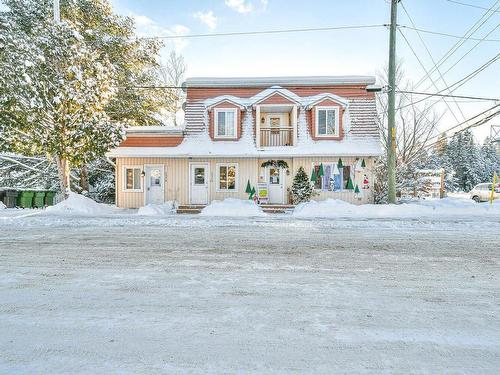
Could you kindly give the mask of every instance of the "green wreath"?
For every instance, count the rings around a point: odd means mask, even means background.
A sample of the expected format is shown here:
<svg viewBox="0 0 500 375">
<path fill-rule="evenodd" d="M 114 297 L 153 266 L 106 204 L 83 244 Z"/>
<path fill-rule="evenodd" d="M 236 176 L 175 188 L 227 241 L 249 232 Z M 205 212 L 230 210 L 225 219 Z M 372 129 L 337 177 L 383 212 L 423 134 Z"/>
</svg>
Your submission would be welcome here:
<svg viewBox="0 0 500 375">
<path fill-rule="evenodd" d="M 265 168 L 266 167 L 271 167 L 285 169 L 289 169 L 289 167 L 287 163 L 283 160 L 269 160 L 263 163 L 262 163 L 261 167 Z"/>
</svg>

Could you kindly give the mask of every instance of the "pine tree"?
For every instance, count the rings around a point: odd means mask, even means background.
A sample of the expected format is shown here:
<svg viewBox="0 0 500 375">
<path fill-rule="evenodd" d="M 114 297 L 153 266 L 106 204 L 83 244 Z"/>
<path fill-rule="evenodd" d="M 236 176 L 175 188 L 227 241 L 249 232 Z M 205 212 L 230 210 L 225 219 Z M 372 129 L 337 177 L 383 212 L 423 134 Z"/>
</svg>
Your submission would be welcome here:
<svg viewBox="0 0 500 375">
<path fill-rule="evenodd" d="M 315 194 L 314 189 L 303 167 L 299 167 L 299 168 L 294 178 L 291 190 L 293 204 L 298 204 L 298 203 L 310 201 L 311 197 Z"/>
</svg>

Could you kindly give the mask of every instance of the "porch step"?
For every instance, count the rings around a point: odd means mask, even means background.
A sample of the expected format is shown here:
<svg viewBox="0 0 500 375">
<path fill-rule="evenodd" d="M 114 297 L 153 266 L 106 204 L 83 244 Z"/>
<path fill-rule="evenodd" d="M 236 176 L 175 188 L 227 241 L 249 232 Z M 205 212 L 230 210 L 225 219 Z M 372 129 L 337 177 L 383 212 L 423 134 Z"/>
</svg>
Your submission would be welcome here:
<svg viewBox="0 0 500 375">
<path fill-rule="evenodd" d="M 176 211 L 178 215 L 179 214 L 197 214 L 201 213 L 201 210 L 206 206 L 204 205 L 179 205 Z"/>
<path fill-rule="evenodd" d="M 263 212 L 271 214 L 278 214 L 289 213 L 293 212 L 293 211 L 295 207 L 294 205 L 284 204 L 283 205 L 279 204 L 261 204 L 261 209 L 262 207 Z"/>
</svg>

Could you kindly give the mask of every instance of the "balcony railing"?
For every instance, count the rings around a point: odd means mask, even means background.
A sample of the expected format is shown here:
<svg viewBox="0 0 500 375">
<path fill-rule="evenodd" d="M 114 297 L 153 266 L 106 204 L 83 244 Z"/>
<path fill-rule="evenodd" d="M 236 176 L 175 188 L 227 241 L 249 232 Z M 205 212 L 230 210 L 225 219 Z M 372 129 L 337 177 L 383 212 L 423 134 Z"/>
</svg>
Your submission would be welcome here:
<svg viewBox="0 0 500 375">
<path fill-rule="evenodd" d="M 260 127 L 260 146 L 263 147 L 293 146 L 293 127 L 268 128 Z"/>
</svg>

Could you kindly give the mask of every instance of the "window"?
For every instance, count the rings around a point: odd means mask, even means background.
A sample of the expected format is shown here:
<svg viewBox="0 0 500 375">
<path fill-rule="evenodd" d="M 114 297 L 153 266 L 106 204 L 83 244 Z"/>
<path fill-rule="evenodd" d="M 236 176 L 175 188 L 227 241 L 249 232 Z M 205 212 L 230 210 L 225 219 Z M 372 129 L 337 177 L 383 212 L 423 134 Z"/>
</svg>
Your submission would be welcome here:
<svg viewBox="0 0 500 375">
<path fill-rule="evenodd" d="M 337 107 L 316 107 L 316 136 L 322 137 L 337 136 L 339 135 L 339 113 Z"/>
<path fill-rule="evenodd" d="M 124 190 L 127 191 L 140 191 L 142 190 L 141 183 L 141 178 L 142 168 L 140 167 L 124 167 Z"/>
<path fill-rule="evenodd" d="M 220 138 L 236 138 L 236 119 L 237 109 L 215 109 L 214 118 L 214 133 L 215 137 Z"/>
<path fill-rule="evenodd" d="M 217 191 L 224 191 L 237 192 L 237 182 L 238 164 L 217 164 Z"/>
<path fill-rule="evenodd" d="M 335 174 L 335 167 L 336 163 L 323 163 L 323 176 L 318 178 L 314 185 L 315 190 L 330 191 L 340 191 L 348 189 L 349 178 L 353 179 L 352 172 L 354 169 L 349 166 L 345 165 L 340 168 L 337 167 L 339 174 Z M 320 163 L 312 165 L 317 176 L 320 169 Z"/>
</svg>

